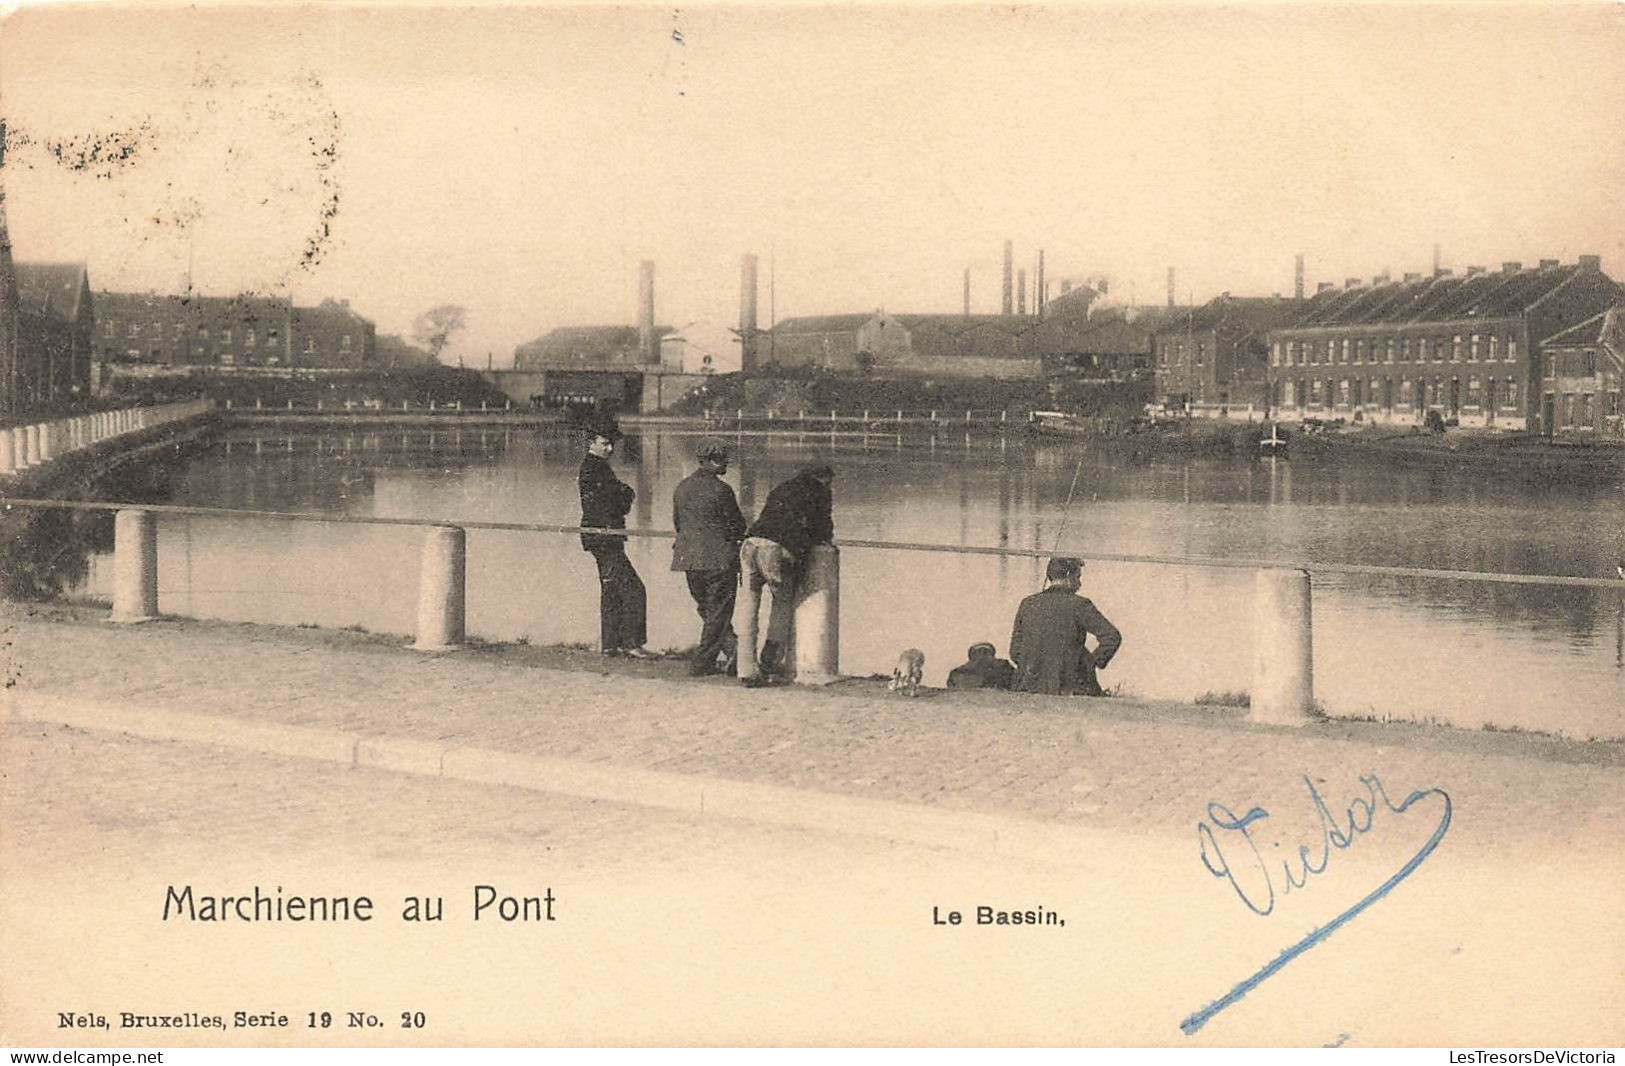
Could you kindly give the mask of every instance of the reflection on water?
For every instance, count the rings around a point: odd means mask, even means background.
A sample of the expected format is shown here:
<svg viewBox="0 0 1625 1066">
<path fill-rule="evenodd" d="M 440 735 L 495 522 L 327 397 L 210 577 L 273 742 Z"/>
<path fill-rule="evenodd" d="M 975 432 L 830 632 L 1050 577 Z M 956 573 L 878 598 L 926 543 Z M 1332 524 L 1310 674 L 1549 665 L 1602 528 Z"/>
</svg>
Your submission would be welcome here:
<svg viewBox="0 0 1625 1066">
<path fill-rule="evenodd" d="M 1282 461 L 1186 460 L 1129 461 L 1102 445 L 943 433 L 919 436 L 814 434 L 740 437 L 729 478 L 752 513 L 775 483 L 816 457 L 835 461 L 836 537 L 1150 555 L 1238 557 L 1504 572 L 1609 576 L 1625 550 L 1625 507 L 1618 482 L 1534 484 L 1432 468 L 1396 468 L 1344 457 Z M 1342 574 L 1315 577 L 1316 693 L 1331 711 L 1564 731 L 1579 735 L 1625 735 L 1625 607 L 1615 591 Z M 308 511 L 452 521 L 575 523 L 580 445 L 571 435 L 485 427 L 318 434 L 235 431 L 178 473 L 165 490 L 174 503 L 261 510 Z M 164 516 L 160 526 L 161 607 L 197 616 L 411 631 L 421 530 L 387 527 Z M 939 684 L 975 640 L 1006 646 L 1016 603 L 1040 584 L 1040 560 L 850 549 L 843 555 L 841 655 L 847 673 L 887 672 L 903 646 L 926 651 L 928 683 Z M 1085 571 L 1085 591 L 1126 634 L 1125 647 L 1102 680 L 1136 695 L 1179 698 L 1248 688 L 1252 645 L 1252 574 L 1245 570 L 1101 562 Z M 588 642 L 596 636 L 596 580 L 592 561 L 569 536 L 474 530 L 468 535 L 469 632 L 485 638 Z M 638 494 L 630 525 L 670 529 L 670 491 L 690 470 L 695 435 L 675 432 L 628 438 L 613 462 Z M 649 587 L 651 646 L 686 646 L 697 637 L 698 621 L 680 576 L 669 572 L 670 541 L 635 538 L 628 552 Z M 110 589 L 106 539 L 85 545 L 93 554 L 83 577 L 57 571 L 91 591 Z"/>
</svg>

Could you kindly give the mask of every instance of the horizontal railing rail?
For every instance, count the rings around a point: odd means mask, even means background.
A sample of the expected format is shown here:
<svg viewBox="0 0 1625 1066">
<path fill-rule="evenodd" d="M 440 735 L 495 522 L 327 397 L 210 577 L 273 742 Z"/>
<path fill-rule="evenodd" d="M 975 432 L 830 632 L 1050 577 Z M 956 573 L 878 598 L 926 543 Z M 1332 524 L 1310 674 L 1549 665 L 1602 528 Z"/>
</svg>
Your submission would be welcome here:
<svg viewBox="0 0 1625 1066">
<path fill-rule="evenodd" d="M 835 540 L 835 547 L 846 548 L 1046 559 L 1061 554 L 1097 562 L 1250 570 L 1302 570 L 1315 574 L 1421 578 L 1494 583 L 1625 589 L 1625 577 L 1506 573 L 1300 560 L 1277 560 L 1247 557 L 1179 556 L 1131 553 L 1087 552 L 1053 549 L 889 541 L 856 538 Z M 561 524 L 367 516 L 314 512 L 284 512 L 162 504 L 31 498 L 0 498 L 0 507 L 57 508 L 99 511 L 143 510 L 158 513 L 208 517 L 351 524 L 566 534 L 592 534 L 626 538 L 674 539 L 676 531 L 653 529 L 613 529 Z"/>
</svg>

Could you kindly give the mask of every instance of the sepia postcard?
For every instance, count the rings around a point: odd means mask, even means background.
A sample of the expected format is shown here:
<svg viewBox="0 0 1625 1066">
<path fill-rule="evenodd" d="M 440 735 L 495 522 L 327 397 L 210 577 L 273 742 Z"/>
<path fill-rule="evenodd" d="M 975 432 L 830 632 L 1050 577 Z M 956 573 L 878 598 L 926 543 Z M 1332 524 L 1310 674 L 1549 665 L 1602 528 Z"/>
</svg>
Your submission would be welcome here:
<svg viewBox="0 0 1625 1066">
<path fill-rule="evenodd" d="M 793 1046 L 1390 1047 L 1544 1052 L 1513 1061 L 1611 1063 L 1625 1039 L 1625 191 L 1625 8 L 1616 3 L 621 4 L 6 4 L 0 34 L 0 1044 L 17 1050 L 333 1047 Z"/>
</svg>

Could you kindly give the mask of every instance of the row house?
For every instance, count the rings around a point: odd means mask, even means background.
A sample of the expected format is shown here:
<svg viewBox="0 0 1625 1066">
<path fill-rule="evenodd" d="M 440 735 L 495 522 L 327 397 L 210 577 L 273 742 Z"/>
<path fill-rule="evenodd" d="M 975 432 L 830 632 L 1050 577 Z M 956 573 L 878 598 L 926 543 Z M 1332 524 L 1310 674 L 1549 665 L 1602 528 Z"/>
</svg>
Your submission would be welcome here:
<svg viewBox="0 0 1625 1066">
<path fill-rule="evenodd" d="M 1351 278 L 1341 289 L 1322 286 L 1295 322 L 1271 333 L 1269 343 L 1270 403 L 1281 412 L 1301 416 L 1361 418 L 1368 421 L 1421 423 L 1430 410 L 1462 424 L 1549 428 L 1553 420 L 1534 399 L 1541 394 L 1533 345 L 1604 311 L 1620 299 L 1620 288 L 1601 271 L 1598 256 L 1582 256 L 1575 265 L 1545 259 L 1532 270 L 1510 261 L 1497 273 L 1471 267 L 1462 277 L 1445 270 L 1427 278 L 1412 274 L 1397 282 L 1378 275 L 1368 287 Z"/>
<path fill-rule="evenodd" d="M 1540 344 L 1540 416 L 1542 425 L 1550 427 L 1552 434 L 1625 437 L 1621 391 L 1625 370 L 1625 303 L 1617 305 L 1549 338 Z"/>
<path fill-rule="evenodd" d="M 942 314 L 880 314 L 873 316 L 859 328 L 856 341 L 870 368 L 890 373 L 1011 379 L 1042 377 L 1044 364 L 1037 348 L 1036 321 L 1023 316 Z"/>
<path fill-rule="evenodd" d="M 648 365 L 650 361 L 638 327 L 625 325 L 558 327 L 539 337 L 516 347 L 513 366 L 516 370 L 598 366 L 635 367 Z M 656 325 L 653 329 L 656 340 L 661 341 L 674 330 L 670 325 Z"/>
<path fill-rule="evenodd" d="M 1154 388 L 1156 397 L 1165 405 L 1227 406 L 1265 403 L 1269 385 L 1269 339 L 1270 332 L 1295 321 L 1304 312 L 1302 302 L 1279 297 L 1237 298 L 1226 292 L 1202 305 L 1163 315 L 1155 336 Z"/>
<path fill-rule="evenodd" d="M 171 367 L 246 368 L 361 368 L 374 363 L 375 325 L 349 309 L 348 301 L 325 300 L 315 308 L 300 308 L 283 298 L 244 294 L 228 297 L 142 293 L 97 293 L 94 333 L 97 360 L 116 366 L 138 364 Z"/>
</svg>

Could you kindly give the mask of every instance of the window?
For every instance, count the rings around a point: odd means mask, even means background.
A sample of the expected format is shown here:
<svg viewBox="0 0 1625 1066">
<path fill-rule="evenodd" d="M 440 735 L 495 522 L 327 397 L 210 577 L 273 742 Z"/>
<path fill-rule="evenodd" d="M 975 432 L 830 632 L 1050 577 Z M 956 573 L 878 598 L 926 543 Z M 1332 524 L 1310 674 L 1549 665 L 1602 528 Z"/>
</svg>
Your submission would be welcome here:
<svg viewBox="0 0 1625 1066">
<path fill-rule="evenodd" d="M 1593 394 L 1588 393 L 1580 395 L 1579 402 L 1578 422 L 1584 427 L 1590 428 L 1592 423 L 1592 412 Z"/>
<path fill-rule="evenodd" d="M 232 344 L 232 332 L 229 327 L 221 330 L 221 343 L 227 345 Z"/>
<path fill-rule="evenodd" d="M 220 356 L 220 364 L 223 366 L 231 366 L 235 365 L 235 357 L 233 353 L 229 352 L 223 352 Z"/>
<path fill-rule="evenodd" d="M 104 322 L 104 338 L 112 338 L 115 336 L 116 320 L 109 318 Z"/>
<path fill-rule="evenodd" d="M 1362 338 L 1356 341 L 1354 363 L 1361 364 L 1365 363 L 1366 343 L 1365 339 Z"/>
<path fill-rule="evenodd" d="M 1555 353 L 1544 353 L 1542 361 L 1542 370 L 1544 378 L 1549 380 L 1556 378 L 1556 357 Z"/>
<path fill-rule="evenodd" d="M 1418 362 L 1425 362 L 1428 358 L 1428 342 L 1427 338 L 1419 338 L 1417 342 L 1418 346 L 1418 354 L 1417 358 Z"/>
<path fill-rule="evenodd" d="M 1497 359 L 1499 346 L 1499 335 L 1495 334 L 1490 334 L 1488 338 L 1488 360 L 1493 362 Z"/>
<path fill-rule="evenodd" d="M 272 329 L 268 331 L 264 342 L 266 347 L 271 347 L 277 344 L 279 335 L 278 330 Z"/>
<path fill-rule="evenodd" d="M 1384 362 L 1392 365 L 1395 361 L 1395 354 L 1396 342 L 1392 337 L 1386 340 Z"/>
<path fill-rule="evenodd" d="M 1454 362 L 1461 362 L 1463 355 L 1463 340 L 1462 335 L 1454 335 L 1451 349 L 1450 360 Z"/>
<path fill-rule="evenodd" d="M 307 353 L 314 353 L 316 349 L 314 338 L 310 336 L 305 337 L 304 350 Z"/>
<path fill-rule="evenodd" d="M 1471 335 L 1468 356 L 1468 361 L 1475 362 L 1479 361 L 1480 347 L 1480 335 L 1475 333 Z"/>
<path fill-rule="evenodd" d="M 1472 377 L 1468 379 L 1466 402 L 1467 407 L 1479 407 L 1481 399 L 1481 389 L 1480 380 L 1476 377 Z"/>
<path fill-rule="evenodd" d="M 1407 337 L 1402 340 L 1402 361 L 1408 362 L 1412 359 L 1413 349 L 1412 338 Z"/>
<path fill-rule="evenodd" d="M 1271 344 L 1270 362 L 1272 366 L 1281 366 L 1281 342 L 1276 341 Z"/>
<path fill-rule="evenodd" d="M 1517 361 L 1518 355 L 1518 343 L 1516 335 L 1509 335 L 1507 341 L 1506 362 L 1513 362 Z"/>
<path fill-rule="evenodd" d="M 254 328 L 250 327 L 245 330 L 244 345 L 251 348 L 256 342 L 255 332 Z"/>
<path fill-rule="evenodd" d="M 1575 394 L 1566 392 L 1563 396 L 1561 425 L 1567 425 L 1572 426 L 1575 422 Z"/>
<path fill-rule="evenodd" d="M 1351 349 L 1351 343 L 1349 339 L 1343 338 L 1341 346 L 1341 362 L 1345 364 L 1350 363 Z"/>
<path fill-rule="evenodd" d="M 1412 391 L 1413 389 L 1411 380 L 1407 378 L 1400 380 L 1399 401 L 1402 406 L 1408 406 L 1412 404 L 1413 400 Z"/>
<path fill-rule="evenodd" d="M 1583 356 L 1583 376 L 1592 377 L 1596 376 L 1596 351 L 1589 349 L 1584 351 Z"/>
<path fill-rule="evenodd" d="M 1505 402 L 1505 407 L 1511 410 L 1515 410 L 1519 407 L 1518 398 L 1518 385 L 1515 378 L 1509 377 L 1506 379 Z"/>
<path fill-rule="evenodd" d="M 1449 356 L 1449 345 L 1448 338 L 1436 338 L 1433 347 L 1433 362 L 1444 362 Z"/>
<path fill-rule="evenodd" d="M 197 328 L 197 333 L 199 340 L 207 341 L 209 334 L 208 328 L 204 325 L 200 324 Z"/>
<path fill-rule="evenodd" d="M 1337 399 L 1338 405 L 1345 406 L 1349 406 L 1351 393 L 1349 379 L 1341 379 L 1338 384 Z"/>
<path fill-rule="evenodd" d="M 344 334 L 341 338 L 341 350 L 346 352 L 350 351 L 352 347 L 351 340 L 351 334 Z"/>
</svg>

